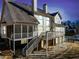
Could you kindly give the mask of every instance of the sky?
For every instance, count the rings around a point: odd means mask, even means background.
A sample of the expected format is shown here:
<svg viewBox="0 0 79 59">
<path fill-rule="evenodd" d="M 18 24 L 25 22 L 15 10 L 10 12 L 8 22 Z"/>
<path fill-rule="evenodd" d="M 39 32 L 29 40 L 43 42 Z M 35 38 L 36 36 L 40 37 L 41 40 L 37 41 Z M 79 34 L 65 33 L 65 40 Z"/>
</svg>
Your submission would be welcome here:
<svg viewBox="0 0 79 59">
<path fill-rule="evenodd" d="M 51 13 L 59 11 L 64 21 L 69 20 L 73 21 L 78 20 L 79 20 L 79 0 L 38 0 L 38 8 L 42 8 L 41 9 L 43 8 L 43 4 L 46 3 L 47 3 L 48 7 L 48 11 Z M 30 4 L 31 6 L 31 0 L 13 0 L 15 1 L 23 3 Z M 2 6 L 2 0 L 0 0 L 0 12 L 1 14 Z"/>
</svg>

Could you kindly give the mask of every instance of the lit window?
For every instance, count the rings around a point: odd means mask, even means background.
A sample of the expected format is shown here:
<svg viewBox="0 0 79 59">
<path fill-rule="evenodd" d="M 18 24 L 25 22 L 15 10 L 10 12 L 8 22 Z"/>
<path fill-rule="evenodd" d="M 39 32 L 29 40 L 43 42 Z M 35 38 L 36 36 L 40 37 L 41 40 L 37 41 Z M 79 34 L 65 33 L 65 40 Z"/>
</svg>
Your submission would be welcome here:
<svg viewBox="0 0 79 59">
<path fill-rule="evenodd" d="M 7 27 L 3 26 L 3 34 L 6 34 L 6 28 Z"/>
</svg>

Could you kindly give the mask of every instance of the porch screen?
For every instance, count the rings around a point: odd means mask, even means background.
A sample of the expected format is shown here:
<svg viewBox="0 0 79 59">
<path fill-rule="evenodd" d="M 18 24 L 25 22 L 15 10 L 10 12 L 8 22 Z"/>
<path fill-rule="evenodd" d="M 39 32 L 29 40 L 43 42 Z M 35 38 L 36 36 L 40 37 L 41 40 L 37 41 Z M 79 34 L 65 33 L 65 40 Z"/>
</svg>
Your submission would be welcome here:
<svg viewBox="0 0 79 59">
<path fill-rule="evenodd" d="M 28 32 L 29 37 L 33 36 L 33 27 L 31 26 L 29 26 L 29 34 Z"/>
<path fill-rule="evenodd" d="M 22 29 L 23 34 L 22 32 L 22 38 L 27 38 L 27 25 L 23 25 L 23 31 Z"/>
<path fill-rule="evenodd" d="M 17 39 L 21 38 L 21 25 L 16 25 L 15 28 L 15 38 Z"/>
</svg>

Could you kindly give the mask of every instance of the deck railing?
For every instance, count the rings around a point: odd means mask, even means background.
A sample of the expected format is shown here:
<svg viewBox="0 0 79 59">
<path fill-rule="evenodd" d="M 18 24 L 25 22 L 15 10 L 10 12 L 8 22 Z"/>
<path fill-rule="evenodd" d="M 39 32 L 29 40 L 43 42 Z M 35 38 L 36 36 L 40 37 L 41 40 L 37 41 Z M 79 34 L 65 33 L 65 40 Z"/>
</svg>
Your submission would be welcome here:
<svg viewBox="0 0 79 59">
<path fill-rule="evenodd" d="M 32 54 L 31 53 L 37 46 L 41 40 L 42 34 L 41 32 L 41 35 L 35 39 L 35 40 L 31 46 L 26 50 L 26 55 Z"/>
<path fill-rule="evenodd" d="M 65 33 L 64 32 L 54 31 L 53 32 L 49 31 L 47 32 L 46 33 L 46 37 L 47 35 L 49 40 L 55 38 L 65 35 Z"/>
</svg>

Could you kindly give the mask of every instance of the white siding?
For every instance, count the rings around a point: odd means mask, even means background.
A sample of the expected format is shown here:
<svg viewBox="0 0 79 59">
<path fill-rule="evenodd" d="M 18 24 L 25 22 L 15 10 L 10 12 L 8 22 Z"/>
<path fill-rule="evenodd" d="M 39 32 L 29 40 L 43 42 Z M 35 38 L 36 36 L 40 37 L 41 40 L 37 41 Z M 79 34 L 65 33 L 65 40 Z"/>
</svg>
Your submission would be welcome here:
<svg viewBox="0 0 79 59">
<path fill-rule="evenodd" d="M 55 23 L 57 24 L 61 24 L 61 20 L 58 14 L 55 16 Z"/>
<path fill-rule="evenodd" d="M 47 17 L 46 17 L 39 15 L 35 15 L 36 19 L 38 20 L 40 24 L 38 24 L 38 36 L 41 32 L 45 32 L 50 30 L 50 26 L 49 28 L 50 24 L 49 21 L 50 23 L 50 19 Z"/>
<path fill-rule="evenodd" d="M 65 33 L 65 28 L 63 27 L 56 27 L 55 26 L 54 31 L 60 35 L 64 35 Z"/>
<path fill-rule="evenodd" d="M 63 32 L 65 31 L 65 28 L 63 27 L 56 27 L 55 26 L 54 31 L 58 31 Z"/>
</svg>

